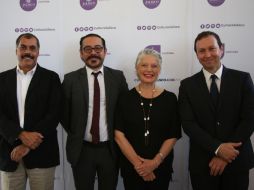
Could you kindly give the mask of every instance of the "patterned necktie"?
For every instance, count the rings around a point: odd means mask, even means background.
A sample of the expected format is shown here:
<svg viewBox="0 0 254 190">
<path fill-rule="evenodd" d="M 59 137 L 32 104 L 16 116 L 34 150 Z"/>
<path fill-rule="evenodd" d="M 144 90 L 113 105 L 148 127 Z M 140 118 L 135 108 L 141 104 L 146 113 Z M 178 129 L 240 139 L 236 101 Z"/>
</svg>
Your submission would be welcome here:
<svg viewBox="0 0 254 190">
<path fill-rule="evenodd" d="M 98 73 L 93 72 L 92 74 L 94 75 L 94 93 L 93 106 L 93 110 L 92 123 L 90 132 L 92 135 L 92 143 L 96 144 L 99 143 L 100 139 L 99 134 L 99 127 L 100 109 L 100 90 L 99 83 L 97 78 L 98 76 L 101 72 L 96 72 Z"/>
<path fill-rule="evenodd" d="M 210 95 L 215 106 L 217 108 L 218 101 L 219 95 L 218 87 L 217 86 L 215 80 L 216 82 L 217 76 L 213 74 L 212 76 L 211 74 L 212 83 L 211 81 L 210 91 Z"/>
</svg>

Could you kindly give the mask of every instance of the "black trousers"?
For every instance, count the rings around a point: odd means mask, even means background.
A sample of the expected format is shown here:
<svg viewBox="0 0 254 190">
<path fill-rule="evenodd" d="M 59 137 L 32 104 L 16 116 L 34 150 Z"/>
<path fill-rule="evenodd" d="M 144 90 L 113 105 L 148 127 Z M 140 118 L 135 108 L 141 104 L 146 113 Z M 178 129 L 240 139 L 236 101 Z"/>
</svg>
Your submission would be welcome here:
<svg viewBox="0 0 254 190">
<path fill-rule="evenodd" d="M 98 190 L 115 190 L 117 185 L 118 173 L 118 168 L 116 163 L 112 156 L 110 149 L 109 143 L 105 142 L 106 143 L 101 143 L 97 145 L 91 144 L 93 143 L 84 142 L 82 150 L 79 161 L 76 166 L 72 166 L 73 173 L 76 190 L 94 190 L 95 178 L 97 173 L 98 181 Z"/>
<path fill-rule="evenodd" d="M 193 189 L 194 190 L 248 190 L 249 182 L 249 171 L 244 171 L 246 172 L 232 173 L 226 172 L 221 175 L 222 176 L 210 176 L 210 174 L 195 174 L 190 172 L 191 181 Z"/>
<path fill-rule="evenodd" d="M 123 176 L 123 182 L 124 184 L 125 190 L 168 190 L 169 188 L 169 183 L 171 179 L 171 174 L 167 175 L 161 175 L 159 176 L 157 175 L 155 180 L 148 182 L 144 181 L 143 178 L 136 174 L 132 175 L 127 175 Z"/>
</svg>

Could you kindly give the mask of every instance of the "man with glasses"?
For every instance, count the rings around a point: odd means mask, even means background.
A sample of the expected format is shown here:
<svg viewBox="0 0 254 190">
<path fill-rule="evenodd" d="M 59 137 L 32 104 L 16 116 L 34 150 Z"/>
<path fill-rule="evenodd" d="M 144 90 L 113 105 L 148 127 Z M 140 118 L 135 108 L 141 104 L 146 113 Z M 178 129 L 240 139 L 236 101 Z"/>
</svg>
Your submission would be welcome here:
<svg viewBox="0 0 254 190">
<path fill-rule="evenodd" d="M 102 65 L 107 52 L 105 41 L 102 37 L 96 34 L 88 34 L 80 39 L 80 58 L 85 62 L 85 67 L 73 72 L 66 74 L 62 85 L 63 89 L 63 102 L 62 117 L 61 121 L 64 128 L 68 134 L 66 147 L 67 157 L 72 166 L 75 185 L 77 190 L 93 190 L 96 174 L 98 177 L 98 190 L 112 190 L 116 189 L 118 176 L 118 170 L 116 162 L 116 156 L 114 139 L 113 134 L 114 134 L 113 125 L 115 109 L 119 95 L 128 90 L 126 80 L 122 72 Z"/>
<path fill-rule="evenodd" d="M 16 67 L 10 70 L 2 72 L 0 76 L 0 160 L 1 180 L 2 190 L 25 190 L 27 181 L 29 179 L 30 190 L 54 190 L 54 176 L 56 167 L 59 163 L 59 151 L 57 137 L 57 132 L 56 128 L 59 122 L 61 95 L 61 84 L 58 75 L 54 72 L 41 67 L 37 62 L 39 54 L 40 44 L 38 38 L 34 35 L 30 33 L 24 33 L 19 36 L 16 41 L 16 52 L 18 63 Z"/>
</svg>

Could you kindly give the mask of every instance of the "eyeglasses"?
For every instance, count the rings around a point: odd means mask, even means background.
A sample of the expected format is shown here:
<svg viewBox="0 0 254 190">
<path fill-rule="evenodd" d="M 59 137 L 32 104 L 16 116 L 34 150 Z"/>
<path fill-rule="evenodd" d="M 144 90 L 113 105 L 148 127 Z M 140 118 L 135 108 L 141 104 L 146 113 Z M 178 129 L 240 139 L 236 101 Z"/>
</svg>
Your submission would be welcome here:
<svg viewBox="0 0 254 190">
<path fill-rule="evenodd" d="M 96 53 L 101 53 L 104 48 L 105 47 L 101 46 L 98 45 L 94 47 L 89 46 L 85 46 L 83 49 L 84 52 L 88 54 L 92 53 L 93 49 Z"/>
</svg>

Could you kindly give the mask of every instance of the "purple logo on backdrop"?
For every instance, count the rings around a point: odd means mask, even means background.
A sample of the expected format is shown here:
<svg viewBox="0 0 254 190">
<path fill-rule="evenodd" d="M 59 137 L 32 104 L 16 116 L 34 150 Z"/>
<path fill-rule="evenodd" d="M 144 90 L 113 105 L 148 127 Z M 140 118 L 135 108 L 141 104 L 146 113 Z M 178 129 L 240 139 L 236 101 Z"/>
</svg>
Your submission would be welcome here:
<svg viewBox="0 0 254 190">
<path fill-rule="evenodd" d="M 156 30 L 156 26 L 154 25 L 150 25 L 146 26 L 144 25 L 140 26 L 141 25 L 137 26 L 137 30 Z"/>
<path fill-rule="evenodd" d="M 34 31 L 34 29 L 32 28 L 15 28 L 15 32 L 18 32 L 16 33 L 21 32 L 21 33 L 25 32 L 28 33 L 26 32 L 30 32 L 30 33 Z"/>
<path fill-rule="evenodd" d="M 160 53 L 161 53 L 161 46 L 159 45 L 150 45 L 145 48 L 147 49 L 152 49 Z"/>
<path fill-rule="evenodd" d="M 208 0 L 208 3 L 213 6 L 218 6 L 222 5 L 225 1 L 226 0 Z"/>
<path fill-rule="evenodd" d="M 74 30 L 75 32 L 79 32 L 80 30 L 80 32 L 87 31 L 92 31 L 95 29 L 92 27 L 75 27 Z"/>
<path fill-rule="evenodd" d="M 228 23 L 224 24 L 216 23 L 217 24 L 213 23 L 211 24 L 201 24 L 200 27 L 202 29 L 217 29 L 225 27 L 245 27 L 245 24 L 239 24 L 235 23 L 237 24 L 234 23 L 230 24 L 232 23 L 226 24 Z"/>
<path fill-rule="evenodd" d="M 37 2 L 37 0 L 20 0 L 20 4 L 21 8 L 25 11 L 31 11 L 36 8 Z"/>
<path fill-rule="evenodd" d="M 150 9 L 154 9 L 154 8 L 158 7 L 161 1 L 162 0 L 143 0 L 144 5 L 148 8 Z"/>
<path fill-rule="evenodd" d="M 97 0 L 80 0 L 80 4 L 82 8 L 86 10 L 90 10 L 95 8 L 97 4 Z"/>
<path fill-rule="evenodd" d="M 98 30 L 115 30 L 118 29 L 114 26 L 83 26 L 85 27 L 81 26 L 76 26 L 74 29 L 75 32 L 84 32 Z"/>
<path fill-rule="evenodd" d="M 212 28 L 210 29 L 219 28 L 221 27 L 221 24 L 217 23 L 218 24 L 201 24 L 200 27 L 202 29 L 206 29 L 204 28 L 208 29 Z"/>
</svg>

